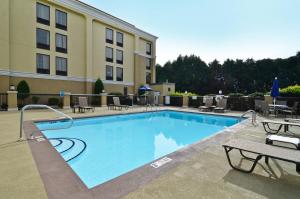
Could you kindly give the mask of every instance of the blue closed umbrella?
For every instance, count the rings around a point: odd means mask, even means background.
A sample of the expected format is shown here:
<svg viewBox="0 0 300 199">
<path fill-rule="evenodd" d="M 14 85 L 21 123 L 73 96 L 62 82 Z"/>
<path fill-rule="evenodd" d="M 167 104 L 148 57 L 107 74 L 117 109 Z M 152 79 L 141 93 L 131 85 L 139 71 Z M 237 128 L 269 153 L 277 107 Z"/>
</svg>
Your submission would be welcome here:
<svg viewBox="0 0 300 199">
<path fill-rule="evenodd" d="M 279 94 L 279 82 L 276 76 L 275 79 L 274 79 L 272 88 L 271 95 L 273 98 L 274 104 L 275 106 L 276 98 L 277 96 L 278 98 Z"/>
<path fill-rule="evenodd" d="M 152 89 L 148 86 L 143 86 L 139 88 L 139 90 L 146 91 L 152 91 Z"/>
</svg>

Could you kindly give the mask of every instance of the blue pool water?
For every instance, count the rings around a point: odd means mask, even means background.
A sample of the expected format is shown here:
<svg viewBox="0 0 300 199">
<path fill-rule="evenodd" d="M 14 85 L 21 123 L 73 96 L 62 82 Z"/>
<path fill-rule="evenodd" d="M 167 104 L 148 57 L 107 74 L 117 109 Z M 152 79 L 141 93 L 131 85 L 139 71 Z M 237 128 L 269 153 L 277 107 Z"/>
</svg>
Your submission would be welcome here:
<svg viewBox="0 0 300 199">
<path fill-rule="evenodd" d="M 69 129 L 53 130 L 47 130 L 43 131 L 44 135 L 48 138 L 51 143 L 86 185 L 89 189 L 130 171 L 159 158 L 214 134 L 226 128 L 238 123 L 239 119 L 232 117 L 213 116 L 201 114 L 187 113 L 171 111 L 160 111 L 158 112 L 153 112 L 101 117 L 81 119 L 76 119 L 73 126 Z M 67 122 L 44 122 L 36 124 L 40 130 L 64 126 Z"/>
</svg>

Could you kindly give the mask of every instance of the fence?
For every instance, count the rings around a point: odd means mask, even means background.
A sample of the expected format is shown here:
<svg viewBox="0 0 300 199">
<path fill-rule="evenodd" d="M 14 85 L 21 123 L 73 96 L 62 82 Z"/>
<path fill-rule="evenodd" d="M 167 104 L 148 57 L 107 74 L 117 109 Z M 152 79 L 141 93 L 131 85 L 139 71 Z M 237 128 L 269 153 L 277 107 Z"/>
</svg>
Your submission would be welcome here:
<svg viewBox="0 0 300 199">
<path fill-rule="evenodd" d="M 255 98 L 249 97 L 224 97 L 228 99 L 227 104 L 227 108 L 231 110 L 240 111 L 245 111 L 250 109 L 254 109 L 254 102 Z M 189 97 L 189 107 L 197 108 L 204 105 L 203 100 L 203 96 L 199 96 L 195 97 L 195 96 L 193 97 Z M 213 105 L 216 105 L 215 96 L 213 99 Z"/>
<path fill-rule="evenodd" d="M 19 109 L 28 104 L 43 104 L 51 106 L 55 108 L 63 108 L 63 98 L 58 94 L 26 94 L 18 93 L 18 107 Z M 255 103 L 255 97 L 242 96 L 242 97 L 235 96 L 225 97 L 228 99 L 227 104 L 227 109 L 238 111 L 246 111 L 250 109 L 254 109 Z M 137 105 L 143 105 L 147 104 L 146 96 L 131 95 L 127 96 L 119 95 L 107 95 L 107 105 L 113 104 L 113 97 L 119 97 L 121 104 L 130 106 Z M 87 97 L 89 105 L 97 107 L 101 107 L 101 95 L 97 94 L 71 94 L 70 99 L 70 105 L 73 106 L 78 104 L 78 97 Z M 166 106 L 170 106 L 183 107 L 183 96 L 170 96 L 170 103 L 166 104 L 165 96 L 163 96 L 163 104 Z M 188 107 L 198 108 L 200 106 L 204 105 L 203 100 L 203 96 L 189 96 L 188 99 Z M 300 114 L 300 97 L 278 97 L 277 100 L 282 101 L 286 101 L 288 106 L 291 107 L 293 106 L 295 102 L 299 102 L 298 107 L 298 114 Z M 7 110 L 8 106 L 8 97 L 7 93 L 0 93 L 0 111 Z M 215 98 L 214 99 L 214 105 L 216 105 Z"/>
<path fill-rule="evenodd" d="M 280 101 L 286 101 L 288 106 L 291 107 L 293 106 L 295 102 L 298 102 L 297 114 L 300 114 L 300 97 L 278 97 L 277 100 Z"/>
<path fill-rule="evenodd" d="M 165 101 L 166 96 L 164 96 L 163 99 L 164 99 L 163 102 L 164 100 L 164 105 L 168 106 L 172 106 L 181 107 L 183 106 L 183 97 L 181 96 L 169 96 L 170 98 L 170 104 L 166 104 L 166 99 Z"/>
<path fill-rule="evenodd" d="M 202 106 L 204 105 L 203 100 L 203 96 L 190 96 L 188 99 L 188 106 L 194 108 L 199 108 L 197 107 Z"/>
<path fill-rule="evenodd" d="M 24 106 L 30 104 L 43 104 L 56 108 L 62 108 L 63 106 L 63 98 L 62 96 L 61 98 L 59 94 L 28 94 L 18 93 L 18 108 L 20 109 Z"/>
<path fill-rule="evenodd" d="M 126 105 L 131 106 L 136 105 L 138 104 L 137 100 L 137 96 L 132 96 L 116 95 L 108 95 L 107 98 L 107 105 L 114 104 L 113 101 L 113 97 L 118 97 L 120 99 L 120 103 L 123 105 Z"/>
<path fill-rule="evenodd" d="M 6 111 L 8 107 L 7 97 L 7 93 L 0 93 L 0 111 Z"/>
<path fill-rule="evenodd" d="M 101 107 L 101 95 L 99 94 L 71 94 L 70 99 L 70 106 L 73 107 L 74 105 L 78 105 L 79 103 L 78 101 L 79 97 L 86 97 L 89 105 L 96 107 Z"/>
</svg>

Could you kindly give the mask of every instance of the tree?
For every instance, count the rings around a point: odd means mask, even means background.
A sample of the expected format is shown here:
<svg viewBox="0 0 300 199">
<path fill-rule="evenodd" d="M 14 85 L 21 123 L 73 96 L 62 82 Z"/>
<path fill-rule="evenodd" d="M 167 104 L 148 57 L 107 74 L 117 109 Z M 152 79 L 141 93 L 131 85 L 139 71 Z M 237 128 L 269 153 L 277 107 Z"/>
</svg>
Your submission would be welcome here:
<svg viewBox="0 0 300 199">
<path fill-rule="evenodd" d="M 278 77 L 281 87 L 286 87 L 290 85 L 300 84 L 300 51 L 296 55 L 285 59 L 269 59 L 255 60 L 251 59 L 241 60 L 240 59 L 234 60 L 228 59 L 222 64 L 215 60 L 207 65 L 200 57 L 194 55 L 186 56 L 179 55 L 177 59 L 173 61 L 169 61 L 163 66 L 157 65 L 157 82 L 161 83 L 167 81 L 176 83 L 176 90 L 182 92 L 187 91 L 202 94 L 215 94 L 221 89 L 224 94 L 235 92 L 239 92 L 245 94 L 249 94 L 255 92 L 268 92 L 271 88 L 274 77 Z"/>
<path fill-rule="evenodd" d="M 17 96 L 19 100 L 20 98 L 22 102 L 22 106 L 24 104 L 24 100 L 29 97 L 30 90 L 29 86 L 25 80 L 23 80 L 19 82 L 17 86 L 18 95 Z"/>
<path fill-rule="evenodd" d="M 98 78 L 95 83 L 94 90 L 94 94 L 99 94 L 103 92 L 104 88 L 103 83 L 100 78 Z"/>
</svg>

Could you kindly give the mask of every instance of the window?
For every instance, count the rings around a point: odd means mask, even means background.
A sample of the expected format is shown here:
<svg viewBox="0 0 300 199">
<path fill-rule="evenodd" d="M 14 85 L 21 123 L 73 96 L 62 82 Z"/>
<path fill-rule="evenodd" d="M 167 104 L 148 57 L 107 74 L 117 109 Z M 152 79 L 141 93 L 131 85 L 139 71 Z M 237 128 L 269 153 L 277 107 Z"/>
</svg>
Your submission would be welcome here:
<svg viewBox="0 0 300 199">
<path fill-rule="evenodd" d="M 60 34 L 56 33 L 56 51 L 59 52 L 63 53 L 67 53 L 67 36 L 65 35 Z"/>
<path fill-rule="evenodd" d="M 67 76 L 67 59 L 65 58 L 60 57 L 56 57 L 56 75 Z"/>
<path fill-rule="evenodd" d="M 56 28 L 62 29 L 63 30 L 67 30 L 67 13 L 57 10 L 56 11 Z"/>
<path fill-rule="evenodd" d="M 106 55 L 106 61 L 109 62 L 113 62 L 113 49 L 108 47 L 106 47 L 106 53 L 105 51 Z"/>
<path fill-rule="evenodd" d="M 113 80 L 113 67 L 111 66 L 106 66 L 106 80 Z"/>
<path fill-rule="evenodd" d="M 123 47 L 123 33 L 117 32 L 117 46 L 122 47 Z"/>
<path fill-rule="evenodd" d="M 45 49 L 49 50 L 50 48 L 50 32 L 46 30 L 41 29 L 37 29 L 36 32 L 36 44 L 37 48 Z"/>
<path fill-rule="evenodd" d="M 146 74 L 146 83 L 149 84 L 151 83 L 151 74 L 152 73 L 148 72 Z"/>
<path fill-rule="evenodd" d="M 112 44 L 113 44 L 113 30 L 108 28 L 106 28 L 106 42 Z"/>
<path fill-rule="evenodd" d="M 119 50 L 117 50 L 116 53 L 116 62 L 119 64 L 123 64 L 123 51 Z"/>
<path fill-rule="evenodd" d="M 36 6 L 36 12 L 37 22 L 40 23 L 47 25 L 50 25 L 50 7 L 42 4 L 41 3 L 37 3 Z"/>
<path fill-rule="evenodd" d="M 170 90 L 172 89 L 168 87 L 168 92 L 172 91 Z"/>
<path fill-rule="evenodd" d="M 41 54 L 37 54 L 36 59 L 36 61 L 37 73 L 46 74 L 50 74 L 50 56 L 48 55 Z"/>
<path fill-rule="evenodd" d="M 152 59 L 148 58 L 146 60 L 146 68 L 147 70 L 151 70 L 151 60 Z"/>
<path fill-rule="evenodd" d="M 117 70 L 116 71 L 117 75 L 116 80 L 119 81 L 123 81 L 123 68 L 118 67 L 116 68 Z"/>
<path fill-rule="evenodd" d="M 151 43 L 147 43 L 146 46 L 146 53 L 147 55 L 151 55 L 152 53 L 151 54 L 152 48 Z"/>
</svg>

